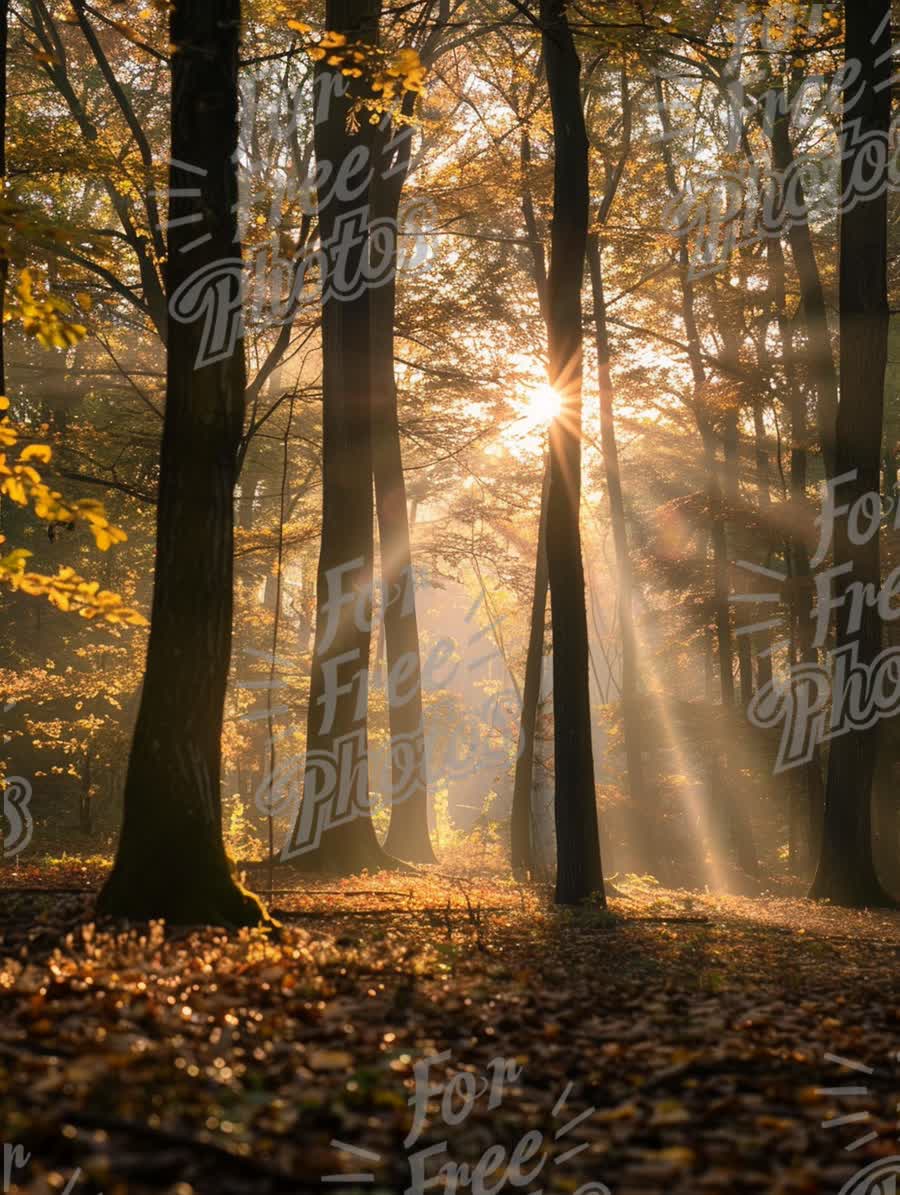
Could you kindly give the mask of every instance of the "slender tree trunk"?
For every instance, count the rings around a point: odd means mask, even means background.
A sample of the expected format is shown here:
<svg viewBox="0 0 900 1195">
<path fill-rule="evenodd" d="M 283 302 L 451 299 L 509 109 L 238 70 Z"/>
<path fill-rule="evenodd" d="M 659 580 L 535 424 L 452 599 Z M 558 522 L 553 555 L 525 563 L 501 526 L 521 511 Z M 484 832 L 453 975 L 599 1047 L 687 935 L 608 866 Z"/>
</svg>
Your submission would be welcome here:
<svg viewBox="0 0 900 1195">
<path fill-rule="evenodd" d="M 770 485 L 771 481 L 770 459 L 767 447 L 762 404 L 755 402 L 753 408 L 755 461 L 758 503 L 761 521 L 766 528 L 766 537 L 767 545 L 765 566 L 770 568 L 772 552 L 769 525 L 768 521 L 771 507 Z M 757 687 L 762 687 L 772 679 L 772 665 L 771 648 L 773 639 L 770 629 L 756 633 L 757 655 L 757 673 L 756 677 Z"/>
<path fill-rule="evenodd" d="M 695 310 L 695 291 L 690 275 L 690 260 L 685 232 L 680 232 L 678 242 L 681 309 L 693 381 L 694 413 L 703 444 L 707 476 L 710 513 L 710 532 L 714 564 L 714 590 L 713 607 L 719 658 L 720 683 L 723 705 L 734 705 L 733 661 L 728 598 L 728 574 L 727 547 L 722 510 L 722 498 L 718 464 L 716 458 L 716 436 L 706 405 L 705 391 L 707 380 Z M 671 122 L 661 80 L 656 76 L 654 84 L 663 133 L 662 151 L 667 187 L 672 198 L 678 197 L 678 187 L 671 152 Z"/>
<path fill-rule="evenodd" d="M 714 622 L 718 647 L 720 691 L 723 715 L 722 724 L 713 747 L 714 758 L 710 770 L 711 825 L 723 827 L 741 866 L 751 875 L 759 872 L 750 819 L 731 787 L 727 746 L 724 737 L 731 733 L 730 724 L 734 711 L 733 657 L 729 607 L 728 558 L 721 485 L 716 454 L 716 436 L 705 394 L 707 379 L 695 309 L 695 293 L 691 276 L 686 232 L 680 230 L 678 251 L 682 314 L 693 381 L 693 409 L 702 441 L 707 478 L 711 542 L 713 551 L 713 600 Z M 662 152 L 667 187 L 673 198 L 679 194 L 671 151 L 671 123 L 661 80 L 656 76 L 654 84 L 663 133 Z"/>
<path fill-rule="evenodd" d="M 807 538 L 811 522 L 806 494 L 809 444 L 806 410 L 806 399 L 798 380 L 793 335 L 786 313 L 785 262 L 779 237 L 770 237 L 767 241 L 767 258 L 769 281 L 779 332 L 790 422 L 791 447 L 790 476 L 792 515 L 792 534 L 790 543 L 791 607 L 791 625 L 795 627 L 800 659 L 803 664 L 816 664 L 819 656 L 815 646 L 813 609 L 814 595 Z M 818 855 L 824 792 L 821 752 L 817 742 L 812 757 L 804 766 L 808 807 L 807 841 L 811 859 Z"/>
<path fill-rule="evenodd" d="M 374 277 L 388 279 L 371 294 L 371 333 L 373 425 L 373 461 L 384 603 L 383 612 L 387 656 L 392 778 L 390 825 L 384 848 L 395 857 L 423 863 L 435 863 L 428 827 L 428 802 L 420 654 L 406 489 L 403 469 L 394 364 L 397 240 L 389 235 L 372 248 Z M 376 175 L 372 185 L 372 220 L 387 220 L 397 227 L 401 194 L 408 170 L 411 137 L 406 137 L 388 163 L 386 149 L 397 130 L 388 125 L 377 133 L 381 152 L 375 154 Z"/>
<path fill-rule="evenodd" d="M 371 291 L 366 284 L 351 298 L 335 292 L 336 262 L 343 253 L 345 277 L 359 277 L 369 251 L 369 188 L 366 179 L 371 169 L 372 127 L 365 113 L 354 128 L 347 123 L 355 96 L 337 68 L 324 61 L 317 64 L 316 85 L 330 96 L 324 118 L 316 122 L 314 136 L 318 168 L 330 180 L 345 172 L 347 187 L 332 187 L 318 214 L 321 246 L 332 249 L 322 280 L 323 426 L 323 500 L 322 533 L 317 576 L 317 611 L 307 728 L 307 747 L 303 797 L 298 817 L 281 857 L 306 869 L 344 874 L 385 866 L 388 861 L 375 836 L 369 809 L 367 711 L 374 555 L 371 411 L 372 376 Z M 349 43 L 377 41 L 379 0 L 327 0 L 326 28 L 344 35 Z M 357 221 L 352 236 L 347 222 Z"/>
<path fill-rule="evenodd" d="M 864 495 L 879 492 L 889 316 L 887 298 L 887 182 L 883 158 L 879 178 L 867 182 L 868 196 L 842 212 L 840 228 L 840 346 L 841 392 L 838 408 L 835 465 L 836 477 L 854 471 L 856 475 L 841 490 L 850 506 Z M 829 760 L 821 855 L 811 894 L 854 907 L 892 903 L 879 882 L 872 855 L 871 792 L 880 730 L 877 723 L 866 729 L 853 728 L 833 740 Z M 891 28 L 889 0 L 856 0 L 846 8 L 846 59 L 862 64 L 861 81 L 866 85 L 852 107 L 845 107 L 842 130 L 846 140 L 842 169 L 843 192 L 848 193 L 866 139 L 877 135 L 887 147 L 890 120 Z M 837 614 L 837 652 L 854 651 L 859 667 L 871 666 L 881 649 L 882 627 L 878 607 L 865 602 L 858 628 L 852 625 L 846 584 L 850 581 L 881 590 L 879 535 L 862 544 L 851 542 L 847 517 L 836 519 L 834 534 L 834 564 L 849 564 L 850 575 L 839 579 L 836 595 L 845 599 Z"/>
<path fill-rule="evenodd" d="M 723 525 L 728 564 L 738 557 L 738 544 L 741 533 L 740 454 L 739 419 L 742 396 L 739 392 L 734 401 L 730 400 L 722 416 L 723 428 L 722 440 L 723 462 L 722 473 Z M 743 303 L 739 292 L 736 303 L 726 302 L 718 286 L 712 285 L 711 297 L 723 344 L 722 358 L 731 377 L 738 378 L 742 372 L 740 355 L 741 343 L 740 331 L 744 321 Z M 753 697 L 752 653 L 750 638 L 740 630 L 746 621 L 744 607 L 738 604 L 735 610 L 736 636 L 741 705 L 746 709 Z M 727 565 L 723 584 L 727 601 L 728 587 Z M 741 260 L 741 278 L 746 274 Z M 729 523 L 732 530 L 728 533 Z"/>
<path fill-rule="evenodd" d="M 794 154 L 789 132 L 790 112 L 778 110 L 770 130 L 774 167 L 782 176 L 791 175 L 794 200 L 804 214 L 800 219 L 789 217 L 787 237 L 800 285 L 801 312 L 808 342 L 810 378 L 815 388 L 817 399 L 818 437 L 825 464 L 826 476 L 834 476 L 835 460 L 835 425 L 838 396 L 838 384 L 829 334 L 824 293 L 806 213 L 805 200 L 801 180 L 796 174 Z"/>
<path fill-rule="evenodd" d="M 729 554 L 729 561 L 737 558 L 735 543 L 735 516 L 740 507 L 738 410 L 732 407 L 725 415 L 725 430 L 723 448 L 724 463 L 725 497 L 732 520 L 731 550 Z M 751 641 L 745 633 L 736 635 L 741 706 L 746 710 L 753 698 L 753 675 Z M 744 610 L 739 608 L 736 617 L 738 630 L 744 623 Z"/>
<path fill-rule="evenodd" d="M 93 825 L 92 780 L 91 751 L 89 745 L 85 750 L 82 774 L 82 785 L 79 806 L 79 827 L 82 832 L 88 834 L 92 833 Z"/>
<path fill-rule="evenodd" d="M 598 831 L 592 748 L 587 621 L 579 520 L 581 483 L 582 320 L 581 295 L 588 225 L 588 147 L 580 88 L 580 64 L 561 0 L 541 0 L 542 37 L 554 132 L 554 185 L 548 296 L 549 381 L 559 394 L 561 410 L 550 429 L 550 474 L 547 527 L 548 572 L 551 597 L 555 726 L 555 809 L 557 840 L 556 903 L 571 904 L 595 895 L 605 903 Z"/>
<path fill-rule="evenodd" d="M 159 478 L 156 568 L 146 670 L 125 785 L 123 825 L 114 868 L 98 899 L 98 912 L 142 920 L 161 917 L 177 923 L 252 924 L 262 917 L 260 904 L 234 882 L 221 836 L 220 741 L 232 635 L 233 529 L 236 458 L 242 432 L 245 377 L 243 342 L 239 339 L 217 362 L 198 364 L 203 321 L 172 324 L 168 344 L 167 389 Z M 171 153 L 167 287 L 170 295 L 197 270 L 240 257 L 235 216 L 240 0 L 179 0 L 171 12 L 172 72 Z"/>
<path fill-rule="evenodd" d="M 596 345 L 598 364 L 602 454 L 604 463 L 616 560 L 617 591 L 622 633 L 622 711 L 629 790 L 636 817 L 635 825 L 641 839 L 637 844 L 637 853 L 643 867 L 651 871 L 657 864 L 656 814 L 649 806 L 641 745 L 638 656 L 633 610 L 633 578 L 613 412 L 613 389 L 599 238 L 595 233 L 588 236 L 587 257 L 591 281 Z"/>
<path fill-rule="evenodd" d="M 510 824 L 511 842 L 511 865 L 515 875 L 533 874 L 535 866 L 534 815 L 534 786 L 535 740 L 542 679 L 548 588 L 549 584 L 546 549 L 547 507 L 549 492 L 549 457 L 544 464 L 529 634 L 528 641 Z M 520 137 L 520 160 L 523 220 L 532 260 L 532 273 L 542 317 L 547 325 L 547 277 L 544 244 L 539 232 L 530 183 L 531 148 L 529 134 L 526 126 Z"/>
<path fill-rule="evenodd" d="M 535 757 L 535 739 L 542 678 L 548 583 L 546 540 L 547 501 L 549 486 L 549 469 L 545 467 L 541 503 L 530 626 L 523 690 L 518 751 L 514 781 L 511 817 L 511 863 L 514 874 L 533 874 L 535 863 L 533 792 L 533 777 Z"/>
<path fill-rule="evenodd" d="M 295 397 L 293 392 L 289 400 L 288 412 L 282 444 L 281 476 L 279 495 L 278 528 L 274 583 L 274 602 L 271 646 L 266 693 L 266 735 L 268 750 L 267 774 L 270 780 L 265 801 L 268 856 L 267 884 L 270 901 L 274 883 L 275 848 L 274 843 L 274 819 L 277 806 L 274 790 L 274 778 L 276 774 L 277 748 L 273 702 L 278 660 L 278 644 L 283 604 L 284 582 L 284 533 L 287 516 L 290 461 L 290 438 L 293 420 Z"/>
</svg>

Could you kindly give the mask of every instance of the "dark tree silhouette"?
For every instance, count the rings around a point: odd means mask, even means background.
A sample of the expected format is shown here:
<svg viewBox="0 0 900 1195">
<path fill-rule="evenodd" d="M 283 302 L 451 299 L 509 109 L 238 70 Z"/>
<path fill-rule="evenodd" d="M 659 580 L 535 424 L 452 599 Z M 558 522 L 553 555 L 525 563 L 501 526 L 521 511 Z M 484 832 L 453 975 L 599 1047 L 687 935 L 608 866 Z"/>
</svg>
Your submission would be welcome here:
<svg viewBox="0 0 900 1195">
<path fill-rule="evenodd" d="M 634 585 L 614 415 L 614 392 L 603 277 L 601 233 L 592 230 L 587 241 L 587 258 L 591 287 L 598 374 L 602 451 L 616 561 L 616 583 L 622 642 L 621 706 L 629 789 L 634 817 L 632 822 L 635 854 L 644 870 L 659 870 L 659 860 L 654 812 L 649 806 L 641 742 L 638 648 L 634 622 Z M 622 146 L 620 155 L 614 166 L 607 169 L 604 191 L 596 216 L 596 224 L 601 228 L 606 224 L 619 187 L 631 145 L 632 129 L 632 103 L 625 71 L 621 74 L 622 113 Z"/>
<path fill-rule="evenodd" d="M 388 279 L 371 296 L 373 436 L 372 448 L 383 594 L 391 744 L 392 800 L 386 851 L 399 858 L 428 863 L 435 861 L 428 830 L 427 787 L 419 642 L 406 489 L 403 469 L 394 364 L 397 240 L 388 236 L 372 247 L 375 277 Z M 385 120 L 378 129 L 371 207 L 372 220 L 390 220 L 390 227 L 397 227 L 402 189 L 409 170 L 411 135 L 398 136 L 393 123 Z M 415 93 L 406 93 L 403 115 L 410 116 Z"/>
<path fill-rule="evenodd" d="M 794 217 L 787 218 L 787 237 L 800 287 L 800 315 L 807 334 L 809 377 L 816 391 L 818 435 L 827 475 L 833 475 L 835 467 L 835 421 L 837 412 L 838 386 L 827 321 L 825 296 L 807 217 Z M 806 206 L 801 173 L 796 170 L 794 152 L 789 129 L 794 97 L 801 80 L 794 78 L 789 102 L 780 101 L 767 130 L 771 139 L 773 164 L 782 177 L 791 179 L 793 204 L 805 214 Z"/>
<path fill-rule="evenodd" d="M 548 582 L 546 534 L 549 470 L 545 464 L 540 511 L 533 592 L 522 699 L 522 704 L 510 823 L 511 864 L 514 874 L 524 876 L 535 871 L 533 781 L 537 719 L 543 668 Z"/>
<path fill-rule="evenodd" d="M 555 813 L 557 840 L 556 902 L 574 904 L 595 894 L 605 903 L 597 818 L 592 746 L 587 623 L 579 520 L 581 485 L 582 346 L 582 287 L 588 227 L 588 146 L 580 87 L 580 64 L 562 0 L 541 0 L 542 40 L 552 115 L 554 143 L 554 178 L 550 260 L 547 283 L 547 314 L 550 382 L 560 396 L 560 413 L 550 426 L 547 549 L 553 641 L 555 778 Z"/>
<path fill-rule="evenodd" d="M 851 475 L 840 488 L 841 505 L 851 506 L 865 494 L 879 494 L 889 316 L 887 296 L 887 189 L 886 162 L 891 110 L 891 10 L 889 0 L 856 0 L 846 7 L 846 59 L 861 64 L 858 92 L 843 114 L 844 156 L 842 162 L 842 192 L 850 194 L 855 173 L 859 188 L 860 158 L 866 163 L 864 196 L 842 212 L 840 228 L 840 393 L 837 415 L 835 477 Z M 829 759 L 821 851 L 811 895 L 853 907 L 892 903 L 880 884 L 873 859 L 871 797 L 879 734 L 878 722 L 865 729 L 853 728 L 833 740 Z M 858 627 L 853 626 L 848 584 L 859 583 L 877 593 L 881 586 L 879 534 L 862 544 L 851 541 L 848 516 L 835 519 L 833 551 L 835 568 L 849 564 L 849 572 L 837 580 L 835 599 L 845 597 L 837 612 L 836 652 L 852 651 L 859 666 L 871 665 L 881 650 L 882 626 L 878 606 L 864 603 Z M 870 155 L 866 145 L 876 137 L 884 143 L 885 155 Z"/>
<path fill-rule="evenodd" d="M 338 289 L 337 263 L 343 255 L 343 275 L 357 278 L 369 252 L 370 178 L 374 129 L 365 112 L 355 121 L 348 120 L 353 104 L 362 97 L 326 59 L 317 64 L 315 146 L 318 168 L 327 179 L 346 178 L 346 187 L 329 186 L 318 210 L 320 240 L 328 258 L 322 277 L 323 429 L 323 497 L 322 532 L 317 577 L 317 611 L 307 728 L 307 750 L 302 807 L 282 855 L 301 869 L 349 874 L 391 862 L 377 841 L 369 810 L 367 707 L 373 572 L 372 335 L 371 290 L 366 284 L 343 295 Z M 378 41 L 379 0 L 328 0 L 325 27 L 346 37 L 348 43 Z"/>
<path fill-rule="evenodd" d="M 220 742 L 232 636 L 233 543 L 233 495 L 244 411 L 245 363 L 241 337 L 225 343 L 218 360 L 198 365 L 205 320 L 169 323 L 167 390 L 160 463 L 156 567 L 146 671 L 125 784 L 123 825 L 113 870 L 98 899 L 98 912 L 136 919 L 163 918 L 178 923 L 251 924 L 262 918 L 261 905 L 234 881 L 221 834 Z M 240 262 L 236 220 L 237 182 L 233 156 L 237 141 L 240 0 L 177 0 L 170 17 L 172 57 L 171 152 L 167 287 L 170 296 L 199 269 L 221 270 L 222 262 Z M 239 270 L 233 270 L 231 302 L 239 286 Z"/>
</svg>

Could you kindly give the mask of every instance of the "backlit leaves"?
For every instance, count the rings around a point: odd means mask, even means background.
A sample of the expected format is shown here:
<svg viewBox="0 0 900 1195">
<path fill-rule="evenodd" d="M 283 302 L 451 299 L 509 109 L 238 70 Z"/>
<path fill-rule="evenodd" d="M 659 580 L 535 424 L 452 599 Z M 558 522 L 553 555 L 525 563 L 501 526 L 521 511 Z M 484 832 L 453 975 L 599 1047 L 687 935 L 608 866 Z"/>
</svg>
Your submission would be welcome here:
<svg viewBox="0 0 900 1195">
<path fill-rule="evenodd" d="M 34 337 L 45 347 L 68 349 L 79 343 L 86 333 L 85 326 L 70 319 L 72 308 L 68 302 L 51 294 L 42 295 L 37 292 L 29 270 L 23 269 L 5 317 L 20 322 L 26 334 Z"/>
<path fill-rule="evenodd" d="M 364 80 L 372 94 L 358 100 L 351 119 L 356 116 L 357 107 L 368 109 L 372 123 L 377 123 L 382 115 L 389 112 L 397 117 L 396 109 L 406 93 L 424 93 L 427 69 L 422 63 L 417 50 L 411 47 L 405 47 L 393 52 L 363 41 L 349 42 L 344 34 L 330 30 L 316 36 L 305 22 L 292 20 L 287 22 L 289 28 L 301 34 L 304 39 L 304 49 L 311 60 L 339 68 L 344 78 Z"/>
<path fill-rule="evenodd" d="M 37 518 L 51 525 L 72 526 L 80 522 L 89 529 L 100 551 L 127 540 L 126 534 L 109 521 L 102 503 L 91 499 L 65 500 L 61 494 L 47 485 L 33 463 L 50 464 L 53 450 L 46 444 L 31 444 L 24 447 L 15 459 L 0 451 L 0 494 L 20 507 L 31 507 Z M 26 570 L 26 561 L 33 555 L 27 549 L 15 548 L 0 559 L 0 584 L 33 596 L 44 596 L 58 609 L 77 613 L 87 619 L 99 618 L 109 622 L 146 626 L 146 620 L 136 611 L 126 606 L 119 595 L 81 577 L 72 568 L 62 568 L 52 576 Z M 0 447 L 16 448 L 22 433 L 6 415 L 0 421 Z M 9 400 L 0 396 L 0 411 L 9 410 Z"/>
</svg>

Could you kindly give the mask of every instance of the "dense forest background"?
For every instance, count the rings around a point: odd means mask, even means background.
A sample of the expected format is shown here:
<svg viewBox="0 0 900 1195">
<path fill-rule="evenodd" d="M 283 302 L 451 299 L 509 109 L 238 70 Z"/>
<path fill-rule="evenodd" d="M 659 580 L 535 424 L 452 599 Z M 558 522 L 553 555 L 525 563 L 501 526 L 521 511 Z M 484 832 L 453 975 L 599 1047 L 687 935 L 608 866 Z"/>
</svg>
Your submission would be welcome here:
<svg viewBox="0 0 900 1195">
<path fill-rule="evenodd" d="M 202 119 L 181 122 L 171 99 L 168 5 L 27 2 L 10 6 L 7 32 L 4 225 L 7 233 L 5 387 L 21 437 L 53 449 L 45 478 L 74 502 L 102 502 L 110 525 L 128 534 L 102 554 L 77 519 L 42 520 L 8 488 L 1 501 L 2 533 L 44 575 L 71 566 L 150 620 L 154 569 L 170 568 L 180 613 L 222 599 L 229 570 L 206 577 L 226 525 L 169 513 L 166 534 L 185 541 L 170 559 L 154 558 L 161 438 L 174 368 L 199 386 L 178 336 L 194 337 L 203 318 L 166 313 L 176 258 L 203 228 L 187 187 L 232 161 L 236 194 L 222 193 L 243 247 L 246 381 L 228 452 L 234 451 L 233 643 L 221 734 L 221 819 L 229 857 L 245 865 L 281 851 L 299 814 L 315 667 L 317 565 L 353 558 L 365 518 L 376 523 L 375 577 L 416 584 L 412 633 L 373 585 L 367 729 L 372 820 L 382 840 L 391 821 L 392 735 L 424 734 L 427 775 L 407 808 L 426 806 L 432 848 L 503 862 L 519 815 L 517 871 L 552 879 L 556 858 L 554 722 L 577 723 L 578 668 L 556 683 L 545 552 L 561 586 L 574 550 L 545 484 L 548 425 L 581 421 L 581 538 L 589 661 L 590 743 L 600 841 L 606 874 L 646 874 L 670 885 L 741 891 L 804 891 L 820 860 L 829 748 L 776 773 L 782 724 L 746 717 L 761 689 L 831 655 L 837 630 L 815 620 L 816 574 L 832 565 L 831 549 L 811 568 L 826 476 L 834 476 L 840 371 L 840 243 L 847 93 L 880 88 L 848 67 L 840 8 L 790 4 L 621 3 L 542 12 L 517 5 L 431 3 L 323 12 L 245 3 L 240 19 L 236 147 L 210 144 Z M 33 785 L 34 836 L 16 863 L 114 852 L 148 643 L 145 628 L 75 614 L 22 591 L 3 597 L 3 768 Z M 397 277 L 373 286 L 365 324 L 327 332 L 315 271 L 298 268 L 324 217 L 321 166 L 326 129 L 389 164 L 369 193 L 372 228 L 397 212 Z M 332 463 L 332 528 L 323 540 L 323 418 L 357 382 L 329 374 L 323 334 L 351 365 L 369 325 L 375 489 Z M 579 222 L 577 171 L 566 179 L 561 117 L 575 52 L 587 147 L 586 254 L 577 331 L 584 357 L 576 410 L 559 356 L 567 232 Z M 897 892 L 897 720 L 882 716 L 873 760 L 871 844 L 883 885 Z M 881 576 L 896 562 L 897 331 L 891 320 L 876 490 L 882 495 Z M 152 701 L 174 736 L 187 701 L 215 702 L 216 681 L 185 656 L 175 676 L 155 676 Z M 419 659 L 421 730 L 389 696 L 391 667 L 411 641 Z M 402 823 L 398 803 L 388 855 L 430 855 L 414 812 Z M 316 107 L 316 78 L 344 74 L 367 98 Z M 179 467 L 199 475 L 215 464 L 187 434 Z M 893 293 L 896 210 L 889 202 L 885 261 Z M 338 870 L 375 862 L 351 846 L 330 859 Z M 892 610 L 880 620 L 881 647 L 896 644 Z M 579 624 L 562 609 L 578 582 L 558 597 L 560 627 Z"/>
</svg>

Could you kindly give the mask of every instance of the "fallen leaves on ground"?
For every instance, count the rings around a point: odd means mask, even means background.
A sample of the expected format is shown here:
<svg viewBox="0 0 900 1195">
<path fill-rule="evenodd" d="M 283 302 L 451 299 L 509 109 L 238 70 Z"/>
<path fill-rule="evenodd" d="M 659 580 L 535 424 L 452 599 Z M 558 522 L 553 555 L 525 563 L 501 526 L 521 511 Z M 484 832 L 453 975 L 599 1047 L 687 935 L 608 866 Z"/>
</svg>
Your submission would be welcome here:
<svg viewBox="0 0 900 1195">
<path fill-rule="evenodd" d="M 411 1186 L 418 1152 L 433 1147 L 428 1173 L 445 1164 L 449 1190 L 474 1190 L 479 1159 L 486 1188 L 535 1172 L 520 1189 L 564 1192 L 602 1181 L 616 1195 L 656 1192 L 834 1193 L 868 1162 L 896 1154 L 899 915 L 854 913 L 781 897 L 714 897 L 625 883 L 608 910 L 556 911 L 545 893 L 495 877 L 453 877 L 428 868 L 419 875 L 388 875 L 298 886 L 273 897 L 284 925 L 280 932 L 169 931 L 162 924 L 128 932 L 90 923 L 91 895 L 3 894 L 0 898 L 0 1107 L 6 1144 L 21 1143 L 32 1159 L 10 1190 L 60 1191 L 80 1167 L 73 1191 L 257 1192 L 322 1190 L 322 1177 L 371 1173 L 375 1181 L 329 1182 L 325 1189 L 400 1192 Z M 417 1080 L 434 1088 L 426 1122 L 415 1124 Z"/>
</svg>

